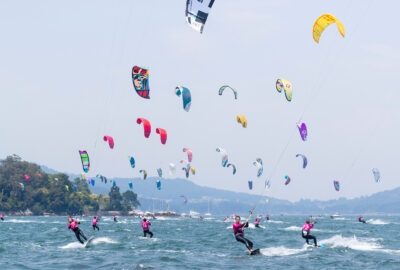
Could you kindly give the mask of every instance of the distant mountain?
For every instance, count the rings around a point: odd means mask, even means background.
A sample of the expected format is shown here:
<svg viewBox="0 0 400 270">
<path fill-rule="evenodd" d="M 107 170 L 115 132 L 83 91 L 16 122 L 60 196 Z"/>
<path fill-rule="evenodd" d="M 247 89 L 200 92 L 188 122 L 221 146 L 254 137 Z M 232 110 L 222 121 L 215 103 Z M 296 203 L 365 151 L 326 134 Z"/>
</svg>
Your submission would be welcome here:
<svg viewBox="0 0 400 270">
<path fill-rule="evenodd" d="M 341 214 L 364 214 L 369 213 L 390 214 L 400 213 L 400 188 L 381 192 L 375 194 L 354 199 L 346 199 L 342 198 L 337 200 L 322 201 L 314 200 L 303 200 L 293 203 L 286 200 L 271 198 L 268 204 L 263 196 L 217 189 L 213 188 L 200 186 L 190 180 L 182 179 L 161 179 L 162 185 L 161 191 L 156 189 L 156 180 L 160 178 L 149 178 L 145 180 L 137 178 L 132 179 L 122 178 L 114 178 L 122 193 L 129 188 L 128 184 L 131 180 L 133 184 L 133 191 L 138 194 L 141 205 L 141 210 L 146 211 L 158 211 L 167 209 L 181 213 L 187 213 L 191 210 L 204 214 L 209 211 L 215 215 L 225 215 L 233 213 L 246 214 L 250 210 L 257 205 L 255 213 L 268 213 L 277 214 L 281 213 L 294 214 L 331 214 L 337 212 Z M 89 186 L 93 193 L 98 194 L 108 194 L 112 185 L 112 180 L 106 184 L 102 183 L 100 179 L 96 179 L 95 187 Z M 45 172 L 58 173 L 44 166 L 40 166 Z M 180 195 L 185 195 L 189 202 L 185 205 L 184 200 Z M 80 176 L 70 174 L 70 180 Z"/>
</svg>

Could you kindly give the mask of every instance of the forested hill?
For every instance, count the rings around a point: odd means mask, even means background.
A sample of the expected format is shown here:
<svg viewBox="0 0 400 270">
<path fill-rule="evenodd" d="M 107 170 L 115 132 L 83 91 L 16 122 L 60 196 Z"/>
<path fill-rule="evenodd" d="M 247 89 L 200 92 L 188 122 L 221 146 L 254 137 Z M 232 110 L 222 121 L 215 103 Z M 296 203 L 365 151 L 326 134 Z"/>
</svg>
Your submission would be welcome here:
<svg viewBox="0 0 400 270">
<path fill-rule="evenodd" d="M 127 211 L 140 204 L 137 200 L 137 195 L 131 191 L 127 191 L 120 195 L 119 187 L 110 187 L 108 195 L 97 195 L 92 193 L 88 186 L 87 181 L 76 178 L 71 182 L 68 175 L 61 173 L 56 173 L 52 174 L 44 172 L 38 165 L 24 161 L 19 157 L 14 154 L 1 161 L 0 168 L 0 212 L 11 213 L 25 212 L 39 215 L 44 213 L 65 214 L 75 215 L 90 212 L 96 212 L 100 209 L 106 210 Z"/>
</svg>

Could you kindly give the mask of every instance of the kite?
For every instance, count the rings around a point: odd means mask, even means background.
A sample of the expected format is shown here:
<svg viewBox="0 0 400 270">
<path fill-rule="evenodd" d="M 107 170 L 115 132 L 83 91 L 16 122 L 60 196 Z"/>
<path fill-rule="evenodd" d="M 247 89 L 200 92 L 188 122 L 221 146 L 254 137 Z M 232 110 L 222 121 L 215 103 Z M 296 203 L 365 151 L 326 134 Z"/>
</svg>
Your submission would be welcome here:
<svg viewBox="0 0 400 270">
<path fill-rule="evenodd" d="M 179 86 L 178 85 L 175 89 L 175 92 L 178 97 L 182 95 L 183 103 L 183 107 L 186 112 L 189 112 L 191 105 L 191 94 L 189 89 L 185 87 Z"/>
<path fill-rule="evenodd" d="M 69 186 L 67 185 L 65 185 L 66 190 L 69 191 Z"/>
<path fill-rule="evenodd" d="M 340 185 L 339 181 L 333 181 L 335 190 L 338 191 L 340 190 Z"/>
<path fill-rule="evenodd" d="M 314 24 L 313 29 L 313 38 L 318 44 L 321 35 L 326 28 L 327 27 L 332 23 L 336 23 L 339 31 L 343 38 L 345 35 L 345 30 L 343 24 L 334 16 L 330 14 L 324 14 L 319 17 Z"/>
<path fill-rule="evenodd" d="M 22 183 L 20 183 L 22 191 L 24 191 L 24 184 Z"/>
<path fill-rule="evenodd" d="M 216 147 L 216 151 L 220 153 L 222 156 L 222 165 L 224 168 L 227 164 L 228 160 L 228 156 L 226 152 L 223 148 L 218 147 L 217 149 Z"/>
<path fill-rule="evenodd" d="M 135 161 L 134 157 L 130 156 L 129 155 L 129 160 L 132 168 L 135 168 Z"/>
<path fill-rule="evenodd" d="M 162 169 L 160 168 L 158 168 L 157 171 L 159 177 L 162 178 Z"/>
<path fill-rule="evenodd" d="M 159 180 L 157 180 L 156 185 L 157 189 L 160 190 L 161 190 L 161 181 Z"/>
<path fill-rule="evenodd" d="M 252 190 L 253 186 L 253 181 L 250 180 L 249 182 L 248 180 L 248 184 L 249 190 Z"/>
<path fill-rule="evenodd" d="M 292 99 L 292 84 L 288 81 L 284 79 L 278 79 L 276 82 L 276 88 L 279 93 L 281 93 L 283 87 L 284 90 L 286 99 L 290 102 Z"/>
<path fill-rule="evenodd" d="M 139 96 L 146 99 L 150 99 L 149 92 L 150 92 L 149 85 L 149 73 L 148 69 L 146 69 L 136 66 L 135 65 L 132 69 L 132 78 L 134 87 L 136 91 Z"/>
<path fill-rule="evenodd" d="M 110 136 L 104 136 L 103 140 L 106 141 L 108 141 L 109 145 L 109 146 L 112 150 L 114 147 L 114 139 Z"/>
<path fill-rule="evenodd" d="M 187 152 L 188 157 L 188 161 L 191 162 L 192 162 L 192 155 L 193 155 L 191 150 L 188 148 L 183 148 L 183 152 Z"/>
<path fill-rule="evenodd" d="M 186 178 L 189 178 L 190 166 L 188 166 L 188 168 L 183 167 L 182 170 L 186 172 L 185 173 Z"/>
<path fill-rule="evenodd" d="M 199 32 L 202 33 L 202 32 L 210 11 L 215 0 L 187 0 L 186 3 L 186 9 L 185 14 L 187 23 L 194 29 Z"/>
<path fill-rule="evenodd" d="M 286 181 L 285 180 L 285 185 L 287 185 L 291 182 L 291 178 L 290 177 L 286 175 L 285 177 Z"/>
<path fill-rule="evenodd" d="M 187 197 L 184 195 L 180 195 L 180 197 L 184 198 L 184 204 L 186 205 L 188 202 Z"/>
<path fill-rule="evenodd" d="M 192 175 L 195 175 L 195 171 L 196 171 L 195 167 L 191 166 L 190 167 L 190 173 L 191 171 Z"/>
<path fill-rule="evenodd" d="M 296 154 L 296 157 L 300 157 L 298 156 L 302 157 L 303 161 L 303 169 L 306 168 L 308 163 L 307 158 L 305 155 L 300 154 Z"/>
<path fill-rule="evenodd" d="M 144 134 L 145 138 L 149 138 L 151 131 L 151 125 L 149 121 L 143 118 L 138 118 L 137 120 L 137 124 L 139 124 L 143 123 L 144 130 Z"/>
<path fill-rule="evenodd" d="M 227 163 L 227 167 L 232 167 L 233 171 L 234 172 L 232 172 L 234 176 L 236 173 L 236 166 L 233 164 L 229 163 L 228 165 Z"/>
<path fill-rule="evenodd" d="M 38 173 L 36 173 L 35 176 L 36 177 L 40 178 L 41 180 L 42 178 L 42 174 Z"/>
<path fill-rule="evenodd" d="M 133 188 L 133 184 L 131 180 L 128 184 L 130 189 L 132 190 Z"/>
<path fill-rule="evenodd" d="M 268 189 L 272 186 L 271 185 L 270 180 L 266 179 L 268 180 L 265 180 L 265 188 Z"/>
<path fill-rule="evenodd" d="M 114 179 L 112 183 L 113 187 L 117 186 L 116 185 L 116 181 Z"/>
<path fill-rule="evenodd" d="M 165 144 L 167 140 L 167 133 L 165 129 L 160 128 L 156 128 L 156 133 L 159 134 L 160 134 L 160 139 L 162 144 Z"/>
<path fill-rule="evenodd" d="M 222 86 L 219 90 L 219 94 L 221 97 L 223 93 L 226 88 L 227 88 L 231 89 L 234 95 L 235 99 L 237 99 L 237 95 L 238 95 L 237 91 L 233 88 L 227 85 Z"/>
<path fill-rule="evenodd" d="M 253 165 L 257 167 L 257 177 L 260 177 L 262 175 L 263 171 L 263 163 L 261 158 L 257 158 L 255 162 L 253 162 Z"/>
<path fill-rule="evenodd" d="M 27 174 L 24 175 L 25 181 L 28 181 L 30 178 L 31 177 Z"/>
<path fill-rule="evenodd" d="M 84 173 L 81 173 L 81 178 L 82 180 L 86 180 L 86 177 Z"/>
<path fill-rule="evenodd" d="M 170 175 L 174 175 L 175 173 L 176 168 L 175 164 L 171 163 L 169 164 L 170 174 Z"/>
<path fill-rule="evenodd" d="M 307 133 L 307 128 L 305 123 L 298 123 L 297 126 L 299 130 L 300 135 L 303 141 L 306 141 L 307 139 L 308 131 Z"/>
<path fill-rule="evenodd" d="M 372 170 L 374 177 L 376 183 L 379 183 L 381 181 L 381 177 L 380 172 L 377 168 L 373 168 Z"/>
<path fill-rule="evenodd" d="M 83 150 L 79 150 L 79 152 L 81 159 L 83 170 L 87 174 L 90 169 L 90 164 L 89 157 L 87 151 Z"/>
<path fill-rule="evenodd" d="M 74 190 L 77 191 L 77 185 L 75 184 L 73 184 Z"/>
<path fill-rule="evenodd" d="M 243 115 L 238 115 L 237 118 L 237 122 L 241 124 L 243 127 L 243 128 L 247 128 L 247 118 Z"/>
<path fill-rule="evenodd" d="M 145 180 L 147 177 L 147 171 L 145 170 L 140 170 L 139 173 L 143 173 L 143 179 Z"/>
<path fill-rule="evenodd" d="M 95 180 L 94 179 L 90 179 L 90 182 L 92 186 L 95 186 Z"/>
</svg>

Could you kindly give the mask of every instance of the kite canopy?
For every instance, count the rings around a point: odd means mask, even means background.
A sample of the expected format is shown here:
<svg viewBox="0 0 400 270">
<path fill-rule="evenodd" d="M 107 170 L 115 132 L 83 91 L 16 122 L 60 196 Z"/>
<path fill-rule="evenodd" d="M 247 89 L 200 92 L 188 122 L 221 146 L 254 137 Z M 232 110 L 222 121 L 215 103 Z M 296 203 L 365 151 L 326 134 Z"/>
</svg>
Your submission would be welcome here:
<svg viewBox="0 0 400 270">
<path fill-rule="evenodd" d="M 108 141 L 109 145 L 109 146 L 112 150 L 114 147 L 114 139 L 110 136 L 104 136 L 103 140 L 106 141 Z"/>
<path fill-rule="evenodd" d="M 27 174 L 24 175 L 25 181 L 28 181 L 30 178 L 31 177 Z"/>
<path fill-rule="evenodd" d="M 132 69 L 132 78 L 134 87 L 136 91 L 139 96 L 146 99 L 150 99 L 149 92 L 150 92 L 149 85 L 149 71 L 146 69 L 136 66 L 135 65 Z"/>
<path fill-rule="evenodd" d="M 334 16 L 330 14 L 324 14 L 319 17 L 314 24 L 313 29 L 313 38 L 318 44 L 321 35 L 326 28 L 332 23 L 336 23 L 339 31 L 343 38 L 345 35 L 345 30 L 343 24 Z"/>
<path fill-rule="evenodd" d="M 292 99 L 292 84 L 288 81 L 284 79 L 278 79 L 276 82 L 276 88 L 279 93 L 284 89 L 286 99 L 290 102 Z"/>
<path fill-rule="evenodd" d="M 69 191 L 69 186 L 67 185 L 65 185 L 66 190 Z"/>
<path fill-rule="evenodd" d="M 156 185 L 157 189 L 160 190 L 161 190 L 161 181 L 159 180 L 157 180 Z"/>
<path fill-rule="evenodd" d="M 20 183 L 22 191 L 24 191 L 24 184 L 22 183 Z"/>
<path fill-rule="evenodd" d="M 373 168 L 372 170 L 374 177 L 376 183 L 379 183 L 381 181 L 381 177 L 380 172 L 377 168 Z"/>
<path fill-rule="evenodd" d="M 268 179 L 266 180 L 265 181 L 265 188 L 268 189 L 271 187 L 271 184 L 269 179 Z"/>
<path fill-rule="evenodd" d="M 233 164 L 230 163 L 226 166 L 228 167 L 232 167 L 233 171 L 232 172 L 234 176 L 236 173 L 236 166 Z"/>
<path fill-rule="evenodd" d="M 285 177 L 286 181 L 285 180 L 285 185 L 287 185 L 291 182 L 291 178 L 290 177 L 286 175 Z"/>
<path fill-rule="evenodd" d="M 306 124 L 304 123 L 298 123 L 297 126 L 299 130 L 300 135 L 303 141 L 306 141 L 307 139 L 308 134 Z"/>
<path fill-rule="evenodd" d="M 243 115 L 238 115 L 237 118 L 237 122 L 241 124 L 243 127 L 243 128 L 247 128 L 247 118 Z"/>
<path fill-rule="evenodd" d="M 162 178 L 162 169 L 160 168 L 158 168 L 157 171 L 159 177 Z"/>
<path fill-rule="evenodd" d="M 231 89 L 234 95 L 235 99 L 237 99 L 237 95 L 238 95 L 237 91 L 233 88 L 227 85 L 222 86 L 219 90 L 219 94 L 221 97 L 223 93 L 226 88 L 227 88 Z"/>
<path fill-rule="evenodd" d="M 90 179 L 90 182 L 92 186 L 95 186 L 95 180 L 94 179 Z"/>
<path fill-rule="evenodd" d="M 86 175 L 83 173 L 81 173 L 81 178 L 82 180 L 86 180 Z"/>
<path fill-rule="evenodd" d="M 188 148 L 183 148 L 183 152 L 187 152 L 188 157 L 188 161 L 191 162 L 192 162 L 192 158 L 193 154 L 191 150 Z"/>
<path fill-rule="evenodd" d="M 186 178 L 189 178 L 190 166 L 186 167 L 183 167 L 182 170 L 186 172 L 185 173 Z"/>
<path fill-rule="evenodd" d="M 296 154 L 296 157 L 300 157 L 298 156 L 302 157 L 303 161 L 303 169 L 306 168 L 308 162 L 307 161 L 307 157 L 304 155 L 300 154 Z"/>
<path fill-rule="evenodd" d="M 184 195 L 180 195 L 180 197 L 184 198 L 184 204 L 187 204 L 188 202 L 187 197 Z"/>
<path fill-rule="evenodd" d="M 81 159 L 83 170 L 87 174 L 90 169 L 90 164 L 89 157 L 87 151 L 83 150 L 79 150 L 79 152 Z"/>
<path fill-rule="evenodd" d="M 189 112 L 191 105 L 191 94 L 189 89 L 185 87 L 181 86 L 177 86 L 175 89 L 175 92 L 178 97 L 182 95 L 183 105 L 184 110 L 187 112 Z"/>
<path fill-rule="evenodd" d="M 337 180 L 333 181 L 335 190 L 338 191 L 340 190 L 340 185 L 339 181 L 335 181 Z"/>
<path fill-rule="evenodd" d="M 135 161 L 134 157 L 130 156 L 129 155 L 129 160 L 132 168 L 135 168 Z"/>
<path fill-rule="evenodd" d="M 185 10 L 186 19 L 188 23 L 192 28 L 201 33 L 203 32 L 203 29 L 207 19 L 210 11 L 215 0 L 187 0 L 186 3 L 186 12 Z"/>
<path fill-rule="evenodd" d="M 220 153 L 222 156 L 222 165 L 224 168 L 227 164 L 228 160 L 228 156 L 226 152 L 223 148 L 219 147 L 215 149 L 217 150 L 216 151 Z"/>
<path fill-rule="evenodd" d="M 138 118 L 137 120 L 137 124 L 139 124 L 139 126 L 142 122 L 143 123 L 144 133 L 145 138 L 149 138 L 151 131 L 151 125 L 149 121 L 143 118 Z"/>
<path fill-rule="evenodd" d="M 131 180 L 128 184 L 130 189 L 132 190 L 133 188 L 133 184 Z"/>
<path fill-rule="evenodd" d="M 73 184 L 74 190 L 77 191 L 77 185 L 75 184 Z"/>
<path fill-rule="evenodd" d="M 255 162 L 253 162 L 253 165 L 257 167 L 257 177 L 260 177 L 262 175 L 263 171 L 263 165 L 262 160 L 261 158 L 257 158 Z"/>
<path fill-rule="evenodd" d="M 253 186 L 253 181 L 250 180 L 249 182 L 248 180 L 248 184 L 249 190 L 252 190 Z"/>
<path fill-rule="evenodd" d="M 195 175 L 195 171 L 196 171 L 195 167 L 191 166 L 190 167 L 190 173 L 191 171 L 192 175 Z"/>
<path fill-rule="evenodd" d="M 165 129 L 160 128 L 156 128 L 156 133 L 159 134 L 160 134 L 160 139 L 162 144 L 166 144 L 167 138 L 167 133 Z"/>
<path fill-rule="evenodd" d="M 145 180 L 147 177 L 147 171 L 145 170 L 140 170 L 139 173 L 143 173 L 143 179 Z"/>
<path fill-rule="evenodd" d="M 176 170 L 176 168 L 175 164 L 171 163 L 169 164 L 170 174 L 170 175 L 174 175 Z"/>
</svg>

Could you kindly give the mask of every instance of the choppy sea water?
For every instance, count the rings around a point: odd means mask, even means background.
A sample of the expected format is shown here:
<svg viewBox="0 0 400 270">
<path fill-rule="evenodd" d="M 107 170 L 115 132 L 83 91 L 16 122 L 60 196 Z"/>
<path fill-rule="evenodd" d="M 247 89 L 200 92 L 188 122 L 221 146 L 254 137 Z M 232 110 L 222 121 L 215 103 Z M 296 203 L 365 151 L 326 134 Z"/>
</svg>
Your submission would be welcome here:
<svg viewBox="0 0 400 270">
<path fill-rule="evenodd" d="M 311 233 L 317 237 L 319 242 L 327 245 L 323 249 L 308 247 L 301 237 L 301 227 L 305 221 L 305 216 L 273 216 L 271 221 L 262 220 L 260 228 L 255 228 L 253 224 L 245 231 L 246 237 L 255 243 L 255 248 L 261 248 L 261 256 L 249 256 L 245 246 L 234 239 L 231 226 L 232 221 L 224 222 L 222 217 L 213 217 L 200 221 L 188 218 L 159 218 L 152 221 L 151 231 L 155 234 L 152 239 L 143 237 L 139 219 L 132 217 L 119 217 L 119 223 L 114 223 L 111 217 L 102 217 L 99 223 L 100 231 L 93 232 L 90 217 L 78 218 L 82 221 L 80 227 L 88 237 L 95 236 L 91 247 L 85 248 L 76 241 L 74 233 L 67 230 L 67 217 L 6 217 L 5 221 L 0 223 L 0 269 L 231 269 L 239 267 L 249 269 L 400 269 L 400 217 L 381 216 L 377 217 L 367 217 L 367 224 L 362 224 L 357 221 L 357 217 L 340 217 L 333 220 L 328 217 L 320 218 Z"/>
</svg>

